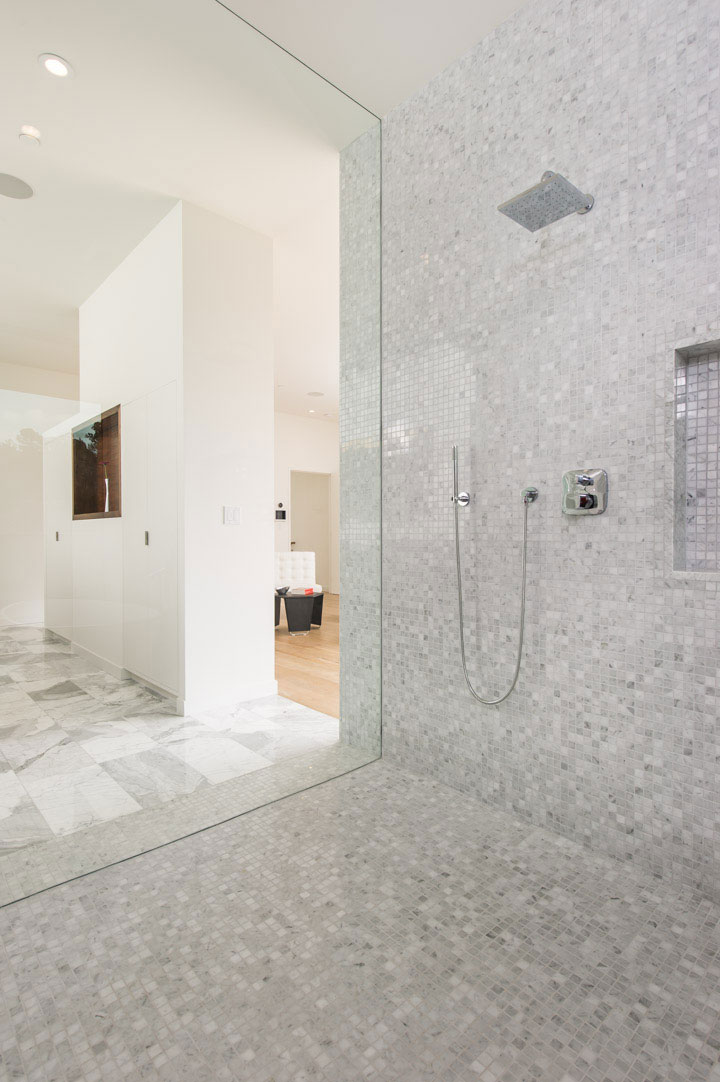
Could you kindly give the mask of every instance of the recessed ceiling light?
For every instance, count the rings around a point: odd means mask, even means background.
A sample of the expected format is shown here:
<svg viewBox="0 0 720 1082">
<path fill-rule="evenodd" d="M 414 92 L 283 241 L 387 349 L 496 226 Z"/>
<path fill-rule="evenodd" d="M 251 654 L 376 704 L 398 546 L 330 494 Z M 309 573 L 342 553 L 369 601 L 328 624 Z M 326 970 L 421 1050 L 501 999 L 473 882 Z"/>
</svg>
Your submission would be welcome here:
<svg viewBox="0 0 720 1082">
<path fill-rule="evenodd" d="M 73 70 L 69 62 L 56 54 L 48 53 L 43 53 L 37 59 L 50 74 L 59 78 L 66 78 L 73 76 Z"/>
<path fill-rule="evenodd" d="M 19 138 L 22 143 L 37 146 L 39 146 L 41 142 L 41 133 L 37 128 L 31 125 L 22 125 L 19 132 Z"/>
<path fill-rule="evenodd" d="M 14 199 L 27 199 L 33 196 L 33 189 L 26 182 L 15 176 L 3 173 L 0 173 L 0 195 Z"/>
<path fill-rule="evenodd" d="M 309 409 L 308 412 L 312 414 L 314 414 L 316 411 L 313 409 Z"/>
<path fill-rule="evenodd" d="M 316 391 L 311 391 L 306 393 L 310 397 L 322 397 L 324 396 L 324 392 Z"/>
</svg>

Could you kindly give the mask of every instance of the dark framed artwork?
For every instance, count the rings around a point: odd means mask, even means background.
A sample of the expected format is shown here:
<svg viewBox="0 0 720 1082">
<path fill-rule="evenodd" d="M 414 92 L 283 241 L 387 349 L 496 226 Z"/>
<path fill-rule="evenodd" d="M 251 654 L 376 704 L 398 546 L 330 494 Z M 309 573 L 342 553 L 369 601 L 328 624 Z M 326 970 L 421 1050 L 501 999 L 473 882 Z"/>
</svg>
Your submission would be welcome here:
<svg viewBox="0 0 720 1082">
<path fill-rule="evenodd" d="M 73 520 L 121 517 L 120 423 L 120 406 L 118 405 L 87 421 L 72 430 L 73 506 Z"/>
</svg>

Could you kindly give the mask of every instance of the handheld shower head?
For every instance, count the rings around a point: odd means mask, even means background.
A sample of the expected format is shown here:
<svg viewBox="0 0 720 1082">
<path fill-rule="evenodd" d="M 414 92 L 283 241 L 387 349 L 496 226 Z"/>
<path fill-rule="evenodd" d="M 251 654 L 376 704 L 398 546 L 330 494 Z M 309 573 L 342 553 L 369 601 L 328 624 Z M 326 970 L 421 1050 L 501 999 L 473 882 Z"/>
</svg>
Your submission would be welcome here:
<svg viewBox="0 0 720 1082">
<path fill-rule="evenodd" d="M 583 193 L 558 173 L 545 172 L 540 182 L 533 187 L 500 205 L 498 210 L 531 232 L 536 231 L 572 213 L 585 214 L 594 206 L 594 197 Z"/>
</svg>

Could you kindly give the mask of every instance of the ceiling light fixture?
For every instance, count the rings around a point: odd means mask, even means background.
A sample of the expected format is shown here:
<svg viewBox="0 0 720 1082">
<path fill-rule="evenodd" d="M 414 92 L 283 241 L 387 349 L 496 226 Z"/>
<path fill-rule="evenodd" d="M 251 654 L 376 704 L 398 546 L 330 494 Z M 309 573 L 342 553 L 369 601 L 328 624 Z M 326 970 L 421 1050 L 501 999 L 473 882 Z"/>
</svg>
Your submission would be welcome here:
<svg viewBox="0 0 720 1082">
<path fill-rule="evenodd" d="M 314 414 L 316 411 L 313 409 L 309 409 L 308 412 L 312 414 Z"/>
<path fill-rule="evenodd" d="M 48 53 L 43 53 L 37 58 L 48 73 L 59 78 L 66 78 L 73 76 L 73 70 L 69 62 L 56 54 Z"/>
<path fill-rule="evenodd" d="M 324 397 L 324 392 L 316 391 L 309 391 L 311 392 L 307 392 L 307 396 L 312 397 Z"/>
<path fill-rule="evenodd" d="M 0 195 L 4 196 L 8 198 L 23 200 L 32 197 L 34 193 L 32 188 L 25 182 L 19 178 L 10 174 L 0 173 Z"/>
<path fill-rule="evenodd" d="M 37 146 L 39 146 L 41 142 L 41 133 L 37 128 L 31 125 L 22 125 L 19 132 L 19 139 L 22 143 Z"/>
</svg>

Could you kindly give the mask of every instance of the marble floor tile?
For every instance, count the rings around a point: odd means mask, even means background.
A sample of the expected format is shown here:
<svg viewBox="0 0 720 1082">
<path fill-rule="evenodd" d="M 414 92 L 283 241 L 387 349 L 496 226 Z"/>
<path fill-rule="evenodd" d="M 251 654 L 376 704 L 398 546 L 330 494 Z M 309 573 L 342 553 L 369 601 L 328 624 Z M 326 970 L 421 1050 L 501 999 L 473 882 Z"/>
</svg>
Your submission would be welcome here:
<svg viewBox="0 0 720 1082">
<path fill-rule="evenodd" d="M 257 717 L 275 719 L 298 715 L 302 715 L 308 708 L 283 697 L 276 695 L 248 701 L 242 705 Z"/>
<path fill-rule="evenodd" d="M 33 625 L 7 625 L 3 627 L 2 631 L 14 640 L 20 643 L 28 643 L 59 642 L 60 640 L 52 633 L 44 630 Z"/>
<path fill-rule="evenodd" d="M 185 739 L 172 738 L 160 741 L 162 745 L 180 760 L 191 767 L 213 784 L 229 780 L 270 765 L 270 761 L 238 743 L 220 732 Z"/>
<path fill-rule="evenodd" d="M 64 777 L 70 780 L 79 771 L 96 764 L 89 754 L 69 737 L 65 730 L 55 730 L 63 733 L 63 739 L 49 746 L 45 752 L 37 756 L 29 757 L 24 767 L 16 768 L 21 781 L 29 789 L 30 779 L 48 777 Z"/>
<path fill-rule="evenodd" d="M 75 682 L 85 691 L 97 698 L 102 699 L 103 695 L 116 693 L 117 689 L 126 685 L 135 685 L 135 681 L 128 678 L 121 680 L 101 670 L 97 670 L 80 674 L 75 678 Z"/>
<path fill-rule="evenodd" d="M 263 757 L 267 762 L 275 763 L 290 759 L 309 750 L 330 746 L 338 741 L 337 733 L 327 739 L 307 737 L 300 734 L 284 733 L 270 733 L 266 731 L 260 730 L 252 734 L 232 734 L 232 739 L 244 747 Z"/>
<path fill-rule="evenodd" d="M 74 729 L 83 726 L 89 720 L 97 720 L 104 719 L 108 721 L 122 717 L 122 710 L 118 707 L 113 707 L 100 703 L 91 696 L 84 694 L 82 698 L 77 698 L 66 701 L 59 700 L 43 703 L 43 709 L 63 725 L 67 720 L 68 728 Z"/>
<path fill-rule="evenodd" d="M 149 751 L 156 747 L 154 740 L 125 722 L 126 729 L 121 728 L 122 722 L 98 722 L 94 727 L 97 735 L 87 736 L 87 728 L 75 733 L 73 737 L 95 762 L 100 763 L 145 751 Z M 104 733 L 98 732 L 105 724 L 109 730 Z"/>
<path fill-rule="evenodd" d="M 17 724 L 46 716 L 42 708 L 15 685 L 18 693 L 6 698 L 0 698 L 0 731 L 11 731 Z"/>
<path fill-rule="evenodd" d="M 32 701 L 27 691 L 11 678 L 7 676 L 4 681 L 0 681 L 0 716 L 4 712 L 7 705 L 16 703 Z"/>
<path fill-rule="evenodd" d="M 197 714 L 198 721 L 213 731 L 234 732 L 252 731 L 258 726 L 258 715 L 252 712 L 248 704 L 242 703 L 227 707 L 217 708 L 210 711 L 204 711 Z"/>
<path fill-rule="evenodd" d="M 199 732 L 201 723 L 196 719 L 180 716 L 166 711 L 135 713 L 131 716 L 123 715 L 136 729 L 157 741 L 164 737 L 171 738 L 173 734 L 190 736 Z M 193 731 L 188 731 L 191 726 Z"/>
<path fill-rule="evenodd" d="M 115 689 L 104 691 L 101 697 L 103 702 L 109 705 L 120 705 L 133 710 L 140 710 L 154 707 L 167 702 L 161 695 L 136 683 L 127 681 L 119 683 Z"/>
<path fill-rule="evenodd" d="M 39 773 L 42 769 L 42 764 L 46 757 L 55 753 L 65 745 L 70 744 L 70 738 L 65 730 L 54 724 L 43 724 L 39 729 L 36 723 L 31 723 L 32 729 L 27 732 L 28 726 L 21 726 L 12 734 L 0 736 L 0 745 L 3 754 L 14 770 L 19 771 L 35 768 Z"/>
<path fill-rule="evenodd" d="M 41 679 L 27 682 L 22 685 L 32 699 L 39 703 L 48 703 L 60 701 L 65 702 L 87 698 L 87 694 L 74 682 L 70 680 L 63 680 L 48 682 Z"/>
<path fill-rule="evenodd" d="M 20 782 L 14 772 L 0 772 L 0 852 L 14 851 L 52 837 L 51 829 L 24 787 Z"/>
<path fill-rule="evenodd" d="M 21 651 L 11 659 L 0 657 L 0 773 L 14 775 L 35 812 L 29 819 L 25 803 L 17 810 L 11 844 L 24 835 L 38 837 L 50 830 L 61 837 L 146 809 L 161 808 L 171 803 L 228 783 L 274 764 L 298 762 L 298 779 L 304 778 L 302 757 L 329 749 L 338 744 L 338 722 L 276 695 L 195 717 L 177 717 L 170 701 L 130 679 L 119 680 L 69 651 L 66 643 L 50 641 L 31 629 L 21 628 L 13 640 Z M 222 818 L 238 804 L 238 800 L 217 796 Z M 191 810 L 181 812 L 182 832 L 194 829 Z M 291 776 L 279 783 L 279 791 L 288 792 Z M 207 826 L 207 811 L 198 804 L 198 814 Z M 312 780 L 312 766 L 307 766 L 307 779 Z M 264 785 L 253 785 L 260 794 Z"/>
<path fill-rule="evenodd" d="M 21 780 L 38 809 L 56 835 L 68 834 L 104 821 L 111 820 L 140 810 L 141 805 L 106 772 L 97 764 L 77 768 L 71 773 L 31 775 L 27 771 L 20 774 Z"/>
<path fill-rule="evenodd" d="M 306 712 L 288 715 L 279 719 L 264 719 L 252 714 L 241 722 L 237 719 L 228 734 L 239 743 L 274 763 L 301 753 L 312 747 L 328 746 L 339 741 L 339 724 L 338 720 L 305 708 Z"/>
<path fill-rule="evenodd" d="M 120 758 L 114 758 L 104 763 L 104 770 L 144 808 L 152 807 L 181 795 L 194 792 L 209 783 L 203 775 L 170 751 L 153 744 L 151 749 Z"/>
<path fill-rule="evenodd" d="M 18 643 L 14 640 L 9 638 L 0 639 L 0 655 L 8 656 L 16 654 L 22 650 L 22 645 Z"/>
</svg>

